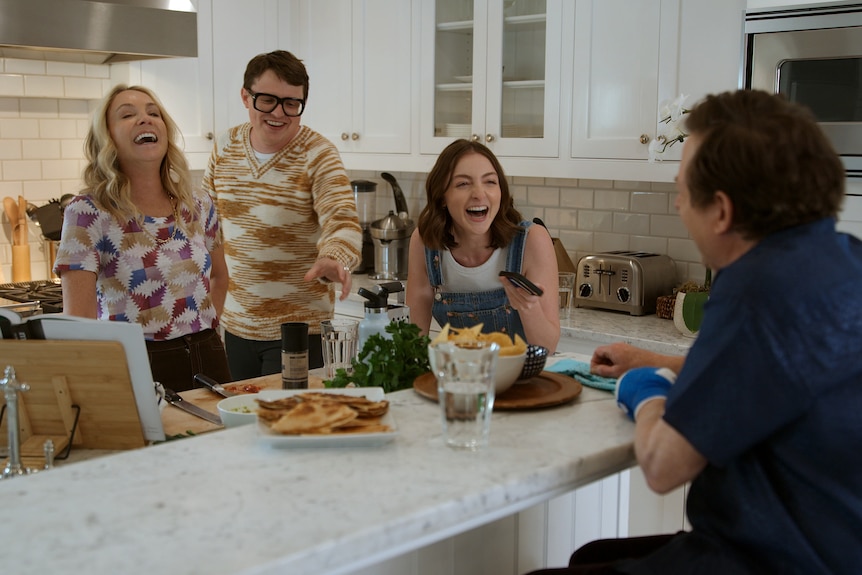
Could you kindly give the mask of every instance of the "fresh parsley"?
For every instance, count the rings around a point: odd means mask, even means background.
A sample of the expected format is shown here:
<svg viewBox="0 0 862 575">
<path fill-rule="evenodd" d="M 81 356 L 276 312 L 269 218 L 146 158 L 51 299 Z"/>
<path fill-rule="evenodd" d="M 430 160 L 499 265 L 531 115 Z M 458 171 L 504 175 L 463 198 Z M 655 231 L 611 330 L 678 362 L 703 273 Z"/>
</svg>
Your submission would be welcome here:
<svg viewBox="0 0 862 575">
<path fill-rule="evenodd" d="M 427 336 L 421 336 L 418 326 L 406 321 L 392 321 L 385 327 L 385 331 L 391 335 L 391 339 L 375 334 L 370 335 L 356 358 L 352 360 L 353 373 L 349 374 L 343 369 L 338 369 L 334 378 L 323 382 L 327 388 L 340 388 L 352 383 L 357 387 L 381 387 L 385 393 L 411 388 L 415 379 L 430 370 L 428 359 L 428 345 L 431 339 Z"/>
</svg>

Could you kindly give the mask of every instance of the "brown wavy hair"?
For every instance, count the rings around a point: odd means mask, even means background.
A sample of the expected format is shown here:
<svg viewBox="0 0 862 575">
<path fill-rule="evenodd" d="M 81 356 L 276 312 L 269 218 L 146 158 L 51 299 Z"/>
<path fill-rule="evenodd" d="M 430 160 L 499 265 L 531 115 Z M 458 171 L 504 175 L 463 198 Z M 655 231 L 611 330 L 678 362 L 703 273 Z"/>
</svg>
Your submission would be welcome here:
<svg viewBox="0 0 862 575">
<path fill-rule="evenodd" d="M 444 205 L 444 196 L 451 183 L 454 170 L 458 161 L 467 153 L 477 153 L 487 158 L 497 174 L 501 191 L 500 208 L 490 228 L 491 238 L 489 246 L 496 249 L 507 246 L 519 231 L 523 217 L 514 206 L 514 202 L 502 166 L 492 151 L 482 144 L 463 139 L 459 139 L 451 143 L 441 152 L 426 179 L 426 204 L 419 216 L 417 223 L 420 235 L 426 247 L 437 250 L 454 248 L 458 245 L 452 233 L 452 219 Z"/>
<path fill-rule="evenodd" d="M 244 76 L 244 82 L 243 87 L 247 90 L 251 90 L 252 84 L 268 70 L 272 70 L 279 79 L 293 86 L 303 86 L 303 99 L 307 101 L 309 88 L 309 77 L 302 61 L 290 52 L 283 50 L 276 50 L 271 52 L 257 55 L 248 62 Z"/>
<path fill-rule="evenodd" d="M 153 91 L 145 87 L 120 84 L 114 87 L 100 102 L 93 115 L 84 143 L 84 153 L 88 163 L 83 173 L 84 188 L 82 193 L 90 195 L 99 207 L 108 212 L 121 223 L 134 219 L 142 222 L 143 216 L 131 200 L 131 184 L 126 174 L 122 172 L 117 155 L 117 149 L 108 129 L 107 115 L 114 98 L 124 91 L 133 90 L 143 93 L 150 97 L 158 108 L 167 130 L 168 142 L 167 152 L 160 165 L 160 176 L 163 188 L 177 200 L 177 207 L 180 212 L 187 211 L 191 216 L 191 223 L 184 217 L 180 217 L 179 226 L 187 235 L 201 229 L 194 197 L 188 163 L 182 149 L 175 143 L 181 135 L 177 125 Z"/>
<path fill-rule="evenodd" d="M 747 239 L 758 240 L 780 230 L 815 221 L 827 217 L 837 217 L 844 199 L 845 173 L 840 158 L 808 109 L 778 96 L 755 90 L 740 90 L 708 96 L 687 115 L 685 125 L 689 132 L 700 136 L 701 142 L 688 167 L 686 178 L 693 205 L 703 207 L 712 201 L 716 191 L 721 190 L 733 201 L 733 227 Z"/>
</svg>

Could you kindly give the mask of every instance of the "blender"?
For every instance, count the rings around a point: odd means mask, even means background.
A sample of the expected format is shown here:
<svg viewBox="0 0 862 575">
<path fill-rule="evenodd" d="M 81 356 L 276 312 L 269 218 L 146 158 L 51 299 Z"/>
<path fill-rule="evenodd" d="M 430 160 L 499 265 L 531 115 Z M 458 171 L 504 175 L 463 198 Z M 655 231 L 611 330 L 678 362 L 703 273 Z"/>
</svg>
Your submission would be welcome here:
<svg viewBox="0 0 862 575">
<path fill-rule="evenodd" d="M 352 271 L 357 274 L 373 272 L 375 263 L 373 238 L 370 233 L 371 224 L 375 220 L 376 204 L 376 191 L 377 183 L 365 180 L 353 180 L 351 184 L 354 194 L 359 222 L 363 232 L 361 264 Z"/>
</svg>

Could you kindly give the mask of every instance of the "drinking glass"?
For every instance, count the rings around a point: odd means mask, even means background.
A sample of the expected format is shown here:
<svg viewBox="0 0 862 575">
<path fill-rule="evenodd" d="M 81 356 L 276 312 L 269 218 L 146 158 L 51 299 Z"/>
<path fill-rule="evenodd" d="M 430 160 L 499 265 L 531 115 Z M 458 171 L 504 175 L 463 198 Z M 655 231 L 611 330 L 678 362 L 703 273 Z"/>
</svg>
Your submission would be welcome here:
<svg viewBox="0 0 862 575">
<path fill-rule="evenodd" d="M 429 345 L 429 362 L 437 381 L 444 439 L 447 445 L 455 449 L 478 450 L 488 444 L 491 418 L 495 395 L 494 375 L 500 346 L 493 342 L 441 342 Z"/>
<path fill-rule="evenodd" d="M 353 371 L 352 360 L 357 356 L 358 329 L 359 321 L 350 319 L 333 319 L 321 321 L 321 341 L 326 379 L 334 378 L 338 369 L 342 368 L 350 375 Z"/>
<path fill-rule="evenodd" d="M 576 274 L 572 272 L 559 272 L 559 319 L 569 319 L 571 312 L 571 308 L 573 304 L 573 297 Z"/>
</svg>

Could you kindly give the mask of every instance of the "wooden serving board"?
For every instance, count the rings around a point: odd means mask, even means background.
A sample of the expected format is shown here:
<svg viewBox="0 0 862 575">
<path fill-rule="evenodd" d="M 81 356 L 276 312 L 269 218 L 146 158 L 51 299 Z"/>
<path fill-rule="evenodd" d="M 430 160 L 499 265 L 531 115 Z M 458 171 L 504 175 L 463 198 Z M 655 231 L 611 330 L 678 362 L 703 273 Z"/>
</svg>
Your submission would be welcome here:
<svg viewBox="0 0 862 575">
<path fill-rule="evenodd" d="M 199 434 L 221 429 L 222 427 L 186 412 L 178 408 L 167 404 L 161 414 L 164 430 L 166 437 L 181 435 Z M 178 393 L 183 399 L 214 414 L 218 414 L 217 404 L 224 398 L 206 388 L 199 388 Z M 229 389 L 241 386 L 254 386 L 261 389 L 282 389 L 281 374 L 274 374 L 224 385 Z M 309 388 L 323 388 L 322 378 L 313 375 L 309 375 Z"/>
<path fill-rule="evenodd" d="M 516 383 L 503 393 L 496 396 L 494 402 L 493 410 L 515 410 L 545 408 L 567 403 L 575 399 L 582 392 L 582 384 L 577 380 L 566 375 L 547 371 L 542 371 L 539 375 L 535 376 L 528 381 Z M 414 391 L 420 395 L 434 401 L 438 400 L 437 382 L 435 376 L 429 372 L 418 377 L 414 382 Z"/>
</svg>

